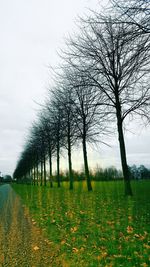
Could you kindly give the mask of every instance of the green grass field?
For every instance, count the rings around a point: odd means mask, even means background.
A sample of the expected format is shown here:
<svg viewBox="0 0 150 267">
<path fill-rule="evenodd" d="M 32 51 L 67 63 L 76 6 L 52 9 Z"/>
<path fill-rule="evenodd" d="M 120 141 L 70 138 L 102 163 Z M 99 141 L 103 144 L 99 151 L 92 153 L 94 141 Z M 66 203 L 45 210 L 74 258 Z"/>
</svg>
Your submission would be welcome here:
<svg viewBox="0 0 150 267">
<path fill-rule="evenodd" d="M 73 267 L 80 266 L 84 267 L 88 266 L 93 267 L 102 266 L 113 267 L 123 266 L 132 267 L 137 266 L 146 267 L 150 266 L 150 181 L 132 182 L 134 197 L 125 197 L 124 194 L 123 182 L 93 182 L 93 192 L 87 192 L 86 183 L 75 182 L 75 188 L 73 192 L 69 191 L 67 183 L 63 183 L 61 188 L 53 187 L 55 188 L 25 185 L 13 185 L 14 190 L 20 195 L 24 204 L 29 207 L 31 216 L 35 221 L 37 226 L 41 227 L 44 233 L 48 238 L 56 251 L 56 257 L 62 261 L 62 266 L 69 266 Z"/>
</svg>

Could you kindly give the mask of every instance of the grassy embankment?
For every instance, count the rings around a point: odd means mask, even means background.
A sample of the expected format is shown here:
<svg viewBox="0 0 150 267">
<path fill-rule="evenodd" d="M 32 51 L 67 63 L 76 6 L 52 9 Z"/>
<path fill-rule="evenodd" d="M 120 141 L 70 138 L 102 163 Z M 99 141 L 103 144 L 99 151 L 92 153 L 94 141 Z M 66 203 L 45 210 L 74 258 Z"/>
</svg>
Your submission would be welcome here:
<svg viewBox="0 0 150 267">
<path fill-rule="evenodd" d="M 102 266 L 112 267 L 125 266 L 129 267 L 137 266 L 146 267 L 150 266 L 150 181 L 142 181 L 140 182 L 132 182 L 134 196 L 126 198 L 124 194 L 123 182 L 93 182 L 93 192 L 87 192 L 85 183 L 75 183 L 75 188 L 73 192 L 69 191 L 67 183 L 63 183 L 62 187 L 58 189 L 57 187 L 53 188 L 27 185 L 13 185 L 14 190 L 20 195 L 25 205 L 29 207 L 30 213 L 35 223 L 43 229 L 43 231 L 52 243 L 56 250 L 56 256 L 63 262 L 62 266 L 69 266 L 73 267 L 77 266 L 92 267 Z"/>
</svg>

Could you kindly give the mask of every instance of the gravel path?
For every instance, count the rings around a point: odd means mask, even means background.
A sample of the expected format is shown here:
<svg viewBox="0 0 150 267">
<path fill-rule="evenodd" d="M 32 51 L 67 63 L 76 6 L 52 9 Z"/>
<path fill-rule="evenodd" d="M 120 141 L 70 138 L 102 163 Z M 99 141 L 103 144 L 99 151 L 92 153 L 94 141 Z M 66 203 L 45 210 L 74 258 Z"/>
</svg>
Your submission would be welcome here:
<svg viewBox="0 0 150 267">
<path fill-rule="evenodd" d="M 11 186 L 6 184 L 0 186 L 0 267 L 6 266 L 7 267 L 15 267 L 13 266 L 22 267 L 32 267 L 65 266 L 65 265 L 57 260 L 57 250 L 53 248 L 53 244 L 49 241 L 43 237 L 41 229 L 37 228 L 35 222 L 31 219 L 27 207 L 23 206 L 20 199 L 11 187 Z"/>
</svg>

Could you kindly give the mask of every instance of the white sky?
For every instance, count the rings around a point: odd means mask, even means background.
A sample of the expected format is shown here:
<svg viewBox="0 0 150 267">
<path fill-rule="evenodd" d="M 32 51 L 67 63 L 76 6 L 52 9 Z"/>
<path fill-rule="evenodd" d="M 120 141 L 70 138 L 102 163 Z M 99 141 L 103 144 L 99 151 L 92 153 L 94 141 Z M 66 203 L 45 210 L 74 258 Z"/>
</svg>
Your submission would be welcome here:
<svg viewBox="0 0 150 267">
<path fill-rule="evenodd" d="M 74 21 L 77 16 L 88 12 L 86 8 L 97 9 L 98 7 L 97 0 L 18 0 L 0 0 L 0 93 L 0 171 L 4 174 L 8 173 L 12 174 L 16 165 L 17 160 L 22 150 L 27 131 L 36 115 L 38 107 L 35 102 L 43 103 L 46 94 L 47 88 L 50 81 L 50 73 L 48 67 L 50 65 L 57 65 L 58 60 L 57 51 L 62 47 L 64 43 L 63 39 L 66 34 L 72 33 L 75 27 Z M 150 165 L 150 128 L 141 132 L 136 126 L 134 132 L 138 134 L 127 134 L 127 146 L 128 160 L 129 164 L 140 164 Z M 103 147 L 94 151 L 89 149 L 89 163 L 91 167 L 97 164 L 102 166 L 115 165 L 118 167 L 120 163 L 117 138 L 112 141 L 112 148 Z M 75 161 L 74 168 L 82 166 L 82 152 L 76 152 L 74 155 Z M 64 159 L 63 164 L 67 163 Z"/>
</svg>

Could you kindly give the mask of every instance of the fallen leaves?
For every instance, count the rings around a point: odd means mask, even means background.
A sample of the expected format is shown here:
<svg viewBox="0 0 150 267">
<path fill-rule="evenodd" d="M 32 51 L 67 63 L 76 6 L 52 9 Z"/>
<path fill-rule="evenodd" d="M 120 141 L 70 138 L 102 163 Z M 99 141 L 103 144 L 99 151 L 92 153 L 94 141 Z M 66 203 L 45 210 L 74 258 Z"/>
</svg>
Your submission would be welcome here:
<svg viewBox="0 0 150 267">
<path fill-rule="evenodd" d="M 143 257 L 143 255 L 140 255 L 139 251 L 134 251 L 134 255 L 137 257 L 142 259 Z"/>
<path fill-rule="evenodd" d="M 61 243 L 61 245 L 64 245 L 66 242 L 66 240 L 62 240 Z"/>
<path fill-rule="evenodd" d="M 57 266 L 102 266 L 106 267 L 119 266 L 131 266 L 147 267 L 150 253 L 149 232 L 148 226 L 145 224 L 146 220 L 144 216 L 146 213 L 148 200 L 146 203 L 142 202 L 142 207 L 132 200 L 127 202 L 124 198 L 117 194 L 113 195 L 112 184 L 110 186 L 110 194 L 107 196 L 104 192 L 109 191 L 109 183 L 107 183 L 107 190 L 100 182 L 92 194 L 78 190 L 77 188 L 72 192 L 65 191 L 65 186 L 59 191 L 55 190 L 47 190 L 43 187 L 42 190 L 43 198 L 41 198 L 40 206 L 36 199 L 41 188 L 34 188 L 35 191 L 33 195 L 38 207 L 34 212 L 33 216 L 36 215 L 37 225 L 40 223 L 46 234 L 53 243 L 49 245 L 49 241 L 45 240 L 43 245 L 47 246 L 50 254 L 53 247 L 57 246 L 58 251 L 56 254 L 59 259 L 64 262 Z M 43 251 L 43 247 L 35 238 L 32 244 L 32 251 L 38 251 L 33 253 L 36 256 Z M 140 219 L 143 214 L 143 218 L 141 221 Z"/>
<path fill-rule="evenodd" d="M 68 219 L 73 219 L 74 215 L 73 211 L 68 210 L 70 211 L 65 212 L 66 217 L 70 218 Z"/>
<path fill-rule="evenodd" d="M 115 225 L 114 224 L 114 221 L 107 221 L 106 223 L 111 226 Z"/>
<path fill-rule="evenodd" d="M 76 225 L 75 227 L 73 227 L 69 230 L 73 233 L 75 233 L 78 229 L 78 227 Z"/>
<path fill-rule="evenodd" d="M 79 213 L 82 215 L 85 214 L 85 211 L 81 210 L 80 211 Z"/>
<path fill-rule="evenodd" d="M 0 263 L 3 263 L 4 261 L 4 254 L 0 255 Z"/>
<path fill-rule="evenodd" d="M 32 220 L 32 224 L 35 225 L 36 225 L 36 221 L 33 219 Z"/>
<path fill-rule="evenodd" d="M 45 243 L 49 245 L 52 245 L 54 243 L 48 239 L 44 239 Z"/>
<path fill-rule="evenodd" d="M 105 252 L 102 252 L 101 254 L 97 256 L 98 261 L 100 261 L 105 258 L 106 258 L 108 254 L 105 250 Z"/>
<path fill-rule="evenodd" d="M 146 237 L 145 233 L 144 235 L 140 234 L 134 234 L 134 237 L 142 241 L 146 238 Z"/>
<path fill-rule="evenodd" d="M 79 251 L 76 247 L 73 247 L 72 250 L 75 254 L 76 253 Z"/>
<path fill-rule="evenodd" d="M 134 233 L 133 232 L 133 227 L 131 226 L 127 226 L 127 230 L 126 230 L 128 234 Z"/>
<path fill-rule="evenodd" d="M 114 254 L 113 257 L 116 258 L 124 258 L 127 257 L 121 254 Z"/>
<path fill-rule="evenodd" d="M 139 266 L 143 267 L 147 267 L 150 266 L 146 263 L 143 263 Z"/>
<path fill-rule="evenodd" d="M 123 232 L 119 232 L 119 237 L 124 237 L 124 236 Z"/>
<path fill-rule="evenodd" d="M 38 246 L 34 246 L 33 249 L 35 251 L 39 250 L 40 248 Z"/>
<path fill-rule="evenodd" d="M 149 249 L 150 249 L 150 245 L 146 244 L 143 244 L 144 248 Z"/>
</svg>

